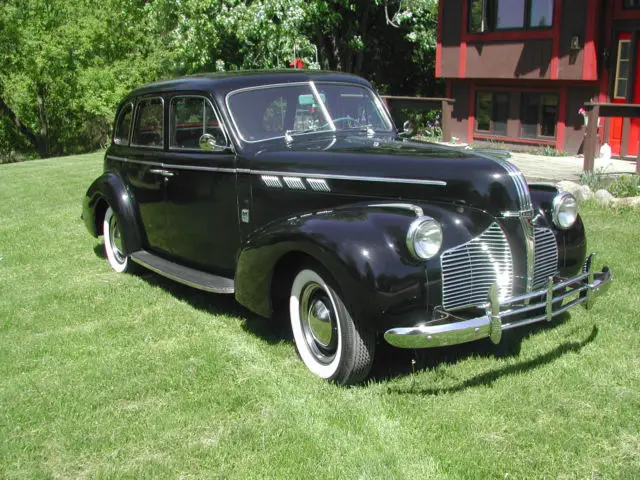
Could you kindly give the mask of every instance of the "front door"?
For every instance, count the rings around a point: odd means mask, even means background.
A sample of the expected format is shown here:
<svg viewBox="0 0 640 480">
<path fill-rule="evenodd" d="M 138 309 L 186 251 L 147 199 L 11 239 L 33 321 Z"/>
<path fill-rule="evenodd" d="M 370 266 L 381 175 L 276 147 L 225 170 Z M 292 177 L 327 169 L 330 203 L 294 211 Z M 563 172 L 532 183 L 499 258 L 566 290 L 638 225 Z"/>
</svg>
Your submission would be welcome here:
<svg viewBox="0 0 640 480">
<path fill-rule="evenodd" d="M 634 78 L 634 66 L 640 66 L 640 44 L 633 48 L 632 34 L 628 32 L 619 33 L 618 42 L 616 67 L 613 91 L 613 103 L 621 104 L 632 103 L 640 103 L 640 70 L 637 70 Z M 625 155 L 634 157 L 638 155 L 638 144 L 640 140 L 640 118 L 628 119 L 617 117 L 611 119 L 611 136 L 610 141 L 613 154 L 618 156 Z"/>
<path fill-rule="evenodd" d="M 236 187 L 235 154 L 230 150 L 217 152 L 201 150 L 199 143 L 203 135 L 213 136 L 217 145 L 224 146 L 229 144 L 210 101 L 202 95 L 187 95 L 175 96 L 170 100 L 169 117 L 169 149 L 164 158 L 164 168 L 170 175 L 165 185 L 165 231 L 168 238 L 170 256 L 192 267 L 225 276 L 233 276 L 240 239 Z"/>
</svg>

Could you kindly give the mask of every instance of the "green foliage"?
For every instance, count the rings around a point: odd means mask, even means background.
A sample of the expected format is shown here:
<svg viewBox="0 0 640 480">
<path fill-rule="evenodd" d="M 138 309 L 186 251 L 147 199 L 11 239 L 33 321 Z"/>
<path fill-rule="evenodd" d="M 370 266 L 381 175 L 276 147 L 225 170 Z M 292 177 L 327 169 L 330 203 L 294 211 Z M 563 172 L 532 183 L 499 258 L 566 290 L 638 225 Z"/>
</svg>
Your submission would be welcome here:
<svg viewBox="0 0 640 480">
<path fill-rule="evenodd" d="M 579 178 L 581 184 L 589 186 L 594 192 L 601 189 L 607 189 L 611 182 L 611 176 L 606 170 L 606 168 L 602 167 L 589 171 L 584 171 L 580 173 Z"/>
<path fill-rule="evenodd" d="M 105 0 L 101 2 L 86 0 L 6 0 L 0 7 L 0 154 L 12 151 L 35 151 L 44 156 L 92 150 L 107 143 L 115 107 L 122 97 L 134 87 L 153 80 L 206 71 L 282 68 L 297 55 L 309 66 L 363 74 L 376 83 L 389 85 L 389 89 L 411 94 L 436 88 L 433 78 L 437 0 L 413 0 L 398 2 L 374 0 L 157 0 L 148 3 L 137 0 Z"/>
<path fill-rule="evenodd" d="M 430 140 L 440 140 L 442 137 L 441 112 L 440 110 L 433 110 L 423 111 L 411 109 L 401 109 L 399 113 L 402 120 L 398 121 L 398 125 L 402 125 L 405 120 L 409 120 L 413 123 L 414 129 L 416 134 L 425 137 Z"/>
<path fill-rule="evenodd" d="M 17 128 L 15 120 L 3 130 L 6 138 L 9 130 L 26 138 L 29 146 L 43 156 L 94 149 L 107 142 L 114 107 L 124 94 L 134 86 L 156 78 L 168 68 L 168 55 L 158 40 L 164 32 L 156 28 L 152 18 L 136 0 L 106 0 L 98 4 L 87 0 L 72 2 L 64 0 L 9 0 L 0 6 L 0 15 L 8 28 L 0 30 L 0 99 L 7 105 L 3 117 L 14 115 L 24 128 Z"/>
<path fill-rule="evenodd" d="M 567 156 L 567 153 L 556 149 L 556 148 L 550 145 L 546 145 L 538 147 L 531 149 L 528 153 L 535 155 L 553 157 L 560 157 Z"/>
<path fill-rule="evenodd" d="M 623 197 L 631 197 L 640 196 L 640 176 L 636 175 L 621 175 L 614 180 L 608 187 L 609 192 L 616 197 L 620 198 Z"/>
</svg>

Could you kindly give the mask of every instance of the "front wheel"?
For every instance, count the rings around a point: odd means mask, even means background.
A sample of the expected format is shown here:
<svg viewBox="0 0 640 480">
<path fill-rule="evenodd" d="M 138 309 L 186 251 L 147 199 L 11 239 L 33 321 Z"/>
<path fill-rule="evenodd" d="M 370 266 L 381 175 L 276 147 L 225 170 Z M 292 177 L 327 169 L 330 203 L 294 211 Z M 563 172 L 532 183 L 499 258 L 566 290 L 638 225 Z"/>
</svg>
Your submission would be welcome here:
<svg viewBox="0 0 640 480">
<path fill-rule="evenodd" d="M 108 262 L 112 269 L 119 273 L 128 272 L 132 270 L 132 263 L 128 257 L 123 251 L 123 243 L 122 236 L 117 217 L 111 207 L 108 207 L 104 217 L 103 226 L 104 246 L 105 252 Z"/>
<path fill-rule="evenodd" d="M 294 339 L 301 358 L 310 371 L 322 378 L 343 385 L 359 383 L 367 377 L 373 362 L 375 346 L 375 336 L 372 329 L 354 320 L 340 297 L 321 275 L 314 270 L 306 268 L 300 271 L 294 279 L 291 290 L 290 301 L 290 317 Z"/>
</svg>

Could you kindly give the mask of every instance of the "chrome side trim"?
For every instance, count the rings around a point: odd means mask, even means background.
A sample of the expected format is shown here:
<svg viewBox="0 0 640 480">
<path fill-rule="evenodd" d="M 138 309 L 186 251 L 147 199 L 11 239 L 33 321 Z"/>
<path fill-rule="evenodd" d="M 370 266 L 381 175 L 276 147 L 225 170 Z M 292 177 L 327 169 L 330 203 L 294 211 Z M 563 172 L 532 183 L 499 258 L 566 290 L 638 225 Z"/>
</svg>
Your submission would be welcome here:
<svg viewBox="0 0 640 480">
<path fill-rule="evenodd" d="M 390 208 L 410 210 L 412 212 L 417 216 L 415 217 L 420 217 L 424 216 L 424 212 L 422 208 L 418 206 L 412 204 L 404 203 L 384 203 L 382 204 L 371 204 L 370 207 Z"/>
<path fill-rule="evenodd" d="M 529 218 L 533 216 L 533 211 L 531 210 L 525 210 L 523 211 L 504 211 L 500 213 L 500 217 L 503 218 L 516 218 L 529 217 Z"/>
<path fill-rule="evenodd" d="M 295 190 L 306 190 L 306 187 L 304 183 L 300 177 L 283 177 L 283 179 L 288 188 Z"/>
<path fill-rule="evenodd" d="M 186 165 L 166 164 L 162 164 L 166 168 L 170 168 L 180 170 L 201 171 L 205 171 L 236 174 L 236 169 L 232 168 L 212 167 L 205 167 Z"/>
<path fill-rule="evenodd" d="M 126 158 L 124 157 L 118 157 L 110 155 L 107 155 L 107 158 L 113 160 L 120 161 L 124 163 L 132 163 L 157 167 L 164 167 L 164 164 L 160 162 L 155 162 L 139 160 Z"/>
<path fill-rule="evenodd" d="M 579 304 L 585 303 L 585 307 L 592 302 L 595 296 L 606 293 L 613 279 L 611 272 L 606 266 L 599 272 L 588 271 L 566 280 L 555 283 L 550 277 L 544 288 L 527 294 L 499 301 L 495 295 L 496 287 L 492 289 L 488 304 L 477 306 L 485 309 L 485 314 L 475 318 L 465 319 L 448 316 L 454 321 L 429 324 L 427 323 L 409 327 L 392 328 L 384 333 L 385 340 L 392 345 L 401 348 L 426 348 L 464 343 L 488 337 L 495 342 L 499 341 L 503 331 L 545 321 L 549 321 Z M 587 269 L 592 263 L 593 253 L 589 258 Z M 513 316 L 524 316 L 519 319 L 512 319 Z M 528 299 L 535 303 L 525 303 Z"/>
<path fill-rule="evenodd" d="M 128 161 L 128 159 L 124 157 L 122 157 L 111 155 L 107 155 L 107 158 L 112 160 L 126 162 Z"/>
<path fill-rule="evenodd" d="M 279 189 L 283 187 L 282 183 L 278 177 L 276 176 L 267 175 L 263 175 L 261 178 L 264 184 L 268 187 L 273 188 L 277 188 Z"/>
<path fill-rule="evenodd" d="M 317 191 L 326 192 L 330 192 L 331 190 L 327 182 L 323 179 L 310 178 L 306 180 L 312 190 Z"/>
<path fill-rule="evenodd" d="M 135 163 L 161 167 L 188 170 L 207 171 L 256 175 L 267 176 L 293 177 L 304 179 L 318 179 L 326 181 L 327 179 L 351 181 L 367 181 L 381 183 L 393 183 L 423 185 L 434 186 L 447 186 L 447 181 L 420 179 L 394 178 L 382 177 L 355 176 L 330 174 L 291 172 L 228 168 L 204 167 L 185 165 L 167 164 L 160 162 L 151 162 L 109 155 L 106 157 L 121 162 Z"/>
<path fill-rule="evenodd" d="M 382 183 L 391 183 L 410 184 L 436 186 L 446 186 L 448 182 L 437 180 L 415 179 L 382 177 L 358 176 L 330 174 L 314 173 L 289 172 L 257 170 L 237 169 L 237 173 L 246 173 L 254 175 L 262 175 L 293 176 L 306 179 L 311 178 L 327 179 L 353 181 L 366 181 Z"/>
<path fill-rule="evenodd" d="M 161 162 L 155 162 L 133 159 L 123 157 L 119 157 L 111 155 L 107 155 L 107 158 L 125 163 L 130 163 L 146 165 L 156 167 L 170 168 L 178 170 L 201 171 L 205 171 L 225 173 L 230 173 L 234 174 L 237 173 L 237 169 L 232 168 L 212 167 L 205 167 L 189 165 L 169 164 Z"/>
</svg>

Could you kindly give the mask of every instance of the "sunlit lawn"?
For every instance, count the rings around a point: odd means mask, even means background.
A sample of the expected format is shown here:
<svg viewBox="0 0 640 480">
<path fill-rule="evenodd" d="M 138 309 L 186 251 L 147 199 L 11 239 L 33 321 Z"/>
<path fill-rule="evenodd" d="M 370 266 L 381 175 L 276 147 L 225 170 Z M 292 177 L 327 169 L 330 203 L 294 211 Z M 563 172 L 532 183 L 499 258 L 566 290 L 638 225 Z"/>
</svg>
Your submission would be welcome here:
<svg viewBox="0 0 640 480">
<path fill-rule="evenodd" d="M 639 264 L 640 212 L 610 211 L 587 205 L 583 209 L 591 249 L 600 251 L 599 263 L 610 264 L 617 279 L 608 296 L 588 312 L 580 307 L 557 324 L 510 332 L 496 348 L 489 342 L 430 351 L 417 358 L 416 373 L 411 375 L 413 353 L 382 346 L 372 381 L 367 386 L 341 389 L 314 378 L 298 359 L 287 329 L 252 316 L 227 297 L 203 294 L 147 273 L 137 277 L 112 273 L 103 258 L 101 242 L 89 236 L 78 216 L 84 191 L 102 169 L 102 153 L 0 166 L 0 478 L 66 477 L 263 478 L 548 478 L 615 479 L 640 477 L 640 272 Z"/>
</svg>

